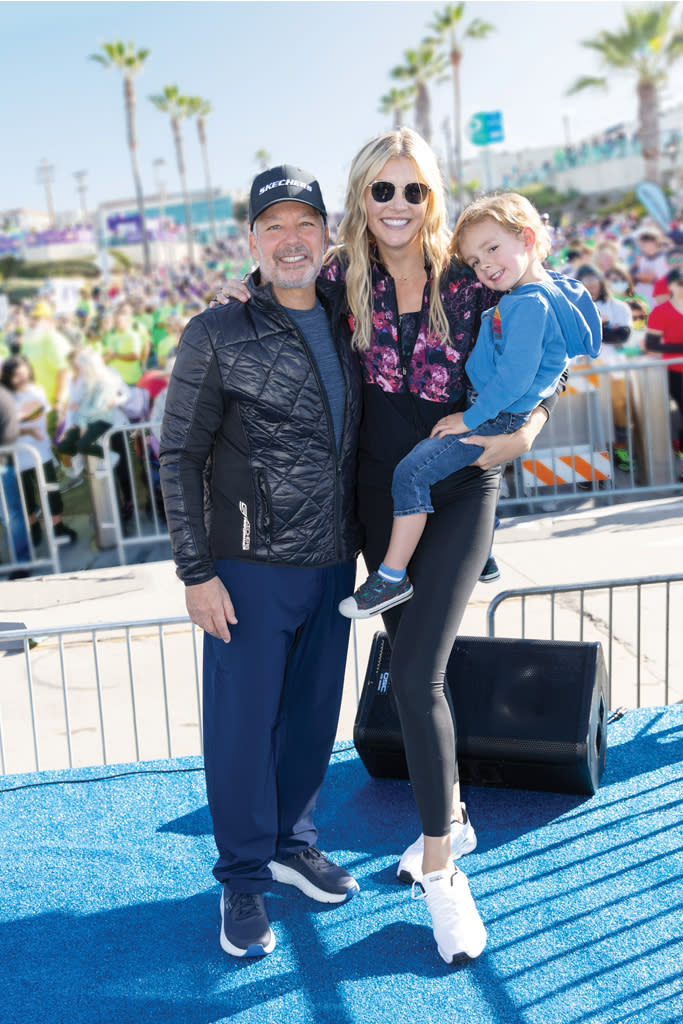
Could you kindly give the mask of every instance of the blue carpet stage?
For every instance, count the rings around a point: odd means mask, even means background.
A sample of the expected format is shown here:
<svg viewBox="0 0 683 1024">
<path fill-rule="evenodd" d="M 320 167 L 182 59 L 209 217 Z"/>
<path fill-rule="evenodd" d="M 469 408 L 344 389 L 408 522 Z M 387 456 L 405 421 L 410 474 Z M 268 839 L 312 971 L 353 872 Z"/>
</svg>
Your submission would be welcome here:
<svg viewBox="0 0 683 1024">
<path fill-rule="evenodd" d="M 210 873 L 214 851 L 198 759 L 2 778 L 0 804 L 0 1020 L 8 1024 L 206 1024 L 230 1020 L 236 1024 L 532 1024 L 663 1024 L 683 1021 L 683 707 L 631 711 L 610 727 L 607 772 L 594 798 L 470 787 L 465 795 L 480 845 L 461 862 L 489 931 L 489 946 L 478 962 L 454 969 L 441 962 L 432 939 L 426 907 L 394 879 L 397 856 L 419 830 L 408 783 L 370 779 L 353 748 L 335 751 L 318 812 L 322 847 L 357 875 L 362 894 L 339 908 L 322 907 L 279 885 L 267 900 L 279 946 L 263 960 L 235 961 L 221 952 L 218 943 L 218 889 Z"/>
</svg>

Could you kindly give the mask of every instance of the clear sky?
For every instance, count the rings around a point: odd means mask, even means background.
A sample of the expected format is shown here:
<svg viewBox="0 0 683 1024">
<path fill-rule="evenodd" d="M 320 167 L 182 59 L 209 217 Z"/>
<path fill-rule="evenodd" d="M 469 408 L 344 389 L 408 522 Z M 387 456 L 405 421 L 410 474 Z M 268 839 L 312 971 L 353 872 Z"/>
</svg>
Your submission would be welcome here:
<svg viewBox="0 0 683 1024">
<path fill-rule="evenodd" d="M 273 162 L 296 163 L 319 176 L 329 209 L 340 209 L 350 158 L 367 139 L 391 127 L 390 118 L 378 112 L 379 98 L 395 84 L 388 73 L 427 33 L 430 20 L 445 4 L 426 0 L 371 0 L 283 2 L 83 2 L 0 2 L 0 40 L 2 91 L 0 106 L 0 211 L 18 207 L 46 210 L 45 190 L 37 180 L 37 167 L 44 156 L 54 168 L 54 197 L 57 210 L 78 208 L 74 171 L 87 170 L 88 206 L 134 194 L 125 131 L 122 76 L 87 59 L 116 36 L 151 50 L 143 72 L 136 80 L 139 158 L 145 191 L 155 192 L 154 159 L 164 158 L 167 189 L 172 194 L 179 185 L 169 120 L 147 98 L 172 83 L 183 93 L 202 96 L 213 105 L 206 125 L 213 181 L 226 189 L 246 189 L 257 170 L 255 151 L 265 148 Z M 502 109 L 506 133 L 504 148 L 516 152 L 530 146 L 563 143 L 567 124 L 572 142 L 636 115 L 635 89 L 631 77 L 615 78 L 609 91 L 565 97 L 566 88 L 579 76 L 598 72 L 597 57 L 579 42 L 623 23 L 624 3 L 552 0 L 468 0 L 464 24 L 479 16 L 498 29 L 484 41 L 466 41 L 461 74 L 464 123 L 477 111 Z M 447 83 L 433 87 L 433 145 L 444 152 L 443 120 L 452 112 L 452 88 Z M 183 123 L 189 187 L 204 187 L 195 122 Z M 667 95 L 669 104 L 683 96 L 683 63 L 673 76 Z M 465 158 L 476 151 L 467 143 Z"/>
</svg>

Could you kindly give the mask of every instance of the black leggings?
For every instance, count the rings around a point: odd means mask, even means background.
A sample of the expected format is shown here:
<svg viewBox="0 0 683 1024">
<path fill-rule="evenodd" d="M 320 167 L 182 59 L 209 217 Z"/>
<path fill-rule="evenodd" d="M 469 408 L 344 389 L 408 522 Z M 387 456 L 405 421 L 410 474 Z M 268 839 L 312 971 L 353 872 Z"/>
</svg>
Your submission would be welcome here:
<svg viewBox="0 0 683 1024">
<path fill-rule="evenodd" d="M 414 588 L 413 598 L 382 616 L 392 648 L 391 681 L 399 713 L 409 772 L 423 831 L 428 836 L 445 836 L 450 829 L 453 784 L 458 780 L 455 723 L 445 679 L 446 669 L 469 598 L 490 552 L 500 480 L 498 469 L 486 472 L 463 470 L 461 485 L 453 499 L 430 514 L 417 550 L 408 569 Z M 390 493 L 361 485 L 359 489 L 359 513 L 367 535 L 363 554 L 369 571 L 376 569 L 387 550 L 394 509 Z M 470 685 L 468 680 L 450 680 L 450 685 Z"/>
</svg>

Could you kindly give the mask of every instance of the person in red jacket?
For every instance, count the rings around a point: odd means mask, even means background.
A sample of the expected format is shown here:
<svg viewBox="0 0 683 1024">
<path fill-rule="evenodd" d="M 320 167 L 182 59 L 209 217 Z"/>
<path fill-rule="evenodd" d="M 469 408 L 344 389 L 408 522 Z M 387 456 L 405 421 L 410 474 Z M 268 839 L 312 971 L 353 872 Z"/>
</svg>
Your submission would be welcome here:
<svg viewBox="0 0 683 1024">
<path fill-rule="evenodd" d="M 653 307 L 667 300 L 671 297 L 669 285 L 667 280 L 668 272 L 678 267 L 683 267 L 683 246 L 675 246 L 666 253 L 668 265 L 668 271 L 655 282 L 653 290 Z"/>
<path fill-rule="evenodd" d="M 667 282 L 671 296 L 670 300 L 657 305 L 648 316 L 645 344 L 647 351 L 661 353 L 663 359 L 670 363 L 668 370 L 669 395 L 676 405 L 679 413 L 679 426 L 677 439 L 679 464 L 679 478 L 683 480 L 683 265 L 670 270 L 667 276 Z"/>
</svg>

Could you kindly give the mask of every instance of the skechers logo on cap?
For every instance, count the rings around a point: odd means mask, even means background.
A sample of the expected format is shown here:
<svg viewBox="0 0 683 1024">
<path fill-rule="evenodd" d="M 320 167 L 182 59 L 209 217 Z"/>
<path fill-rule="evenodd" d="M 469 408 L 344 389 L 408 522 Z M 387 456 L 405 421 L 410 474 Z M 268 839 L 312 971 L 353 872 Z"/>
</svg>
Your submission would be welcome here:
<svg viewBox="0 0 683 1024">
<path fill-rule="evenodd" d="M 313 190 L 310 184 L 296 179 L 288 178 L 276 180 L 265 185 L 259 189 L 259 195 L 262 195 L 271 189 L 274 188 L 286 186 L 294 186 L 312 192 Z"/>
</svg>

